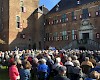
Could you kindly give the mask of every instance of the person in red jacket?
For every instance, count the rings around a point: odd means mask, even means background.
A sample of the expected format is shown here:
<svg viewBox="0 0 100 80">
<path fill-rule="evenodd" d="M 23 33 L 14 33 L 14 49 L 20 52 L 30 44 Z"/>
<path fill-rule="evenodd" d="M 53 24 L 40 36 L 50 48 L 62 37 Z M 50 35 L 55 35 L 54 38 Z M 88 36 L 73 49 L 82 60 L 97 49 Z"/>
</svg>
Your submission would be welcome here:
<svg viewBox="0 0 100 80">
<path fill-rule="evenodd" d="M 9 74 L 10 80 L 18 80 L 19 78 L 19 73 L 17 68 L 16 63 L 17 62 L 13 61 L 12 60 L 11 65 L 9 68 Z"/>
</svg>

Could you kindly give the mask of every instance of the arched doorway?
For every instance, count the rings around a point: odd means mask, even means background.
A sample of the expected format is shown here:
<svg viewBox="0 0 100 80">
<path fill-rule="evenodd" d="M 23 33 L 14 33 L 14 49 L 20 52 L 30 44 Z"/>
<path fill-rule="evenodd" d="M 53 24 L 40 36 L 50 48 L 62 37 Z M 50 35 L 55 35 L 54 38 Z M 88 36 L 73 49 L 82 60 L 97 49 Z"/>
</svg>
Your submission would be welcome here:
<svg viewBox="0 0 100 80">
<path fill-rule="evenodd" d="M 93 41 L 93 25 L 91 24 L 89 19 L 84 19 L 83 21 L 82 19 L 81 25 L 79 31 L 79 39 L 92 39 Z"/>
</svg>

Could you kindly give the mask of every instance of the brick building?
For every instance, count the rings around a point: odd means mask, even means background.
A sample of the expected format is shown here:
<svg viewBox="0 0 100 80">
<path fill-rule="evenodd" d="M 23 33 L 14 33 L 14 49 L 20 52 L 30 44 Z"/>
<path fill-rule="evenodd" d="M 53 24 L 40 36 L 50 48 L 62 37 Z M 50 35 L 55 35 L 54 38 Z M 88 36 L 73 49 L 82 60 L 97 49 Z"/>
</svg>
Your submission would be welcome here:
<svg viewBox="0 0 100 80">
<path fill-rule="evenodd" d="M 32 14 L 34 10 L 38 7 L 38 4 L 39 0 L 0 0 L 0 40 L 1 38 L 4 42 L 5 41 L 6 44 L 0 44 L 0 50 L 14 50 L 16 46 L 17 47 L 20 47 L 18 48 L 23 49 L 32 48 L 33 42 L 33 41 L 32 37 L 34 33 L 33 26 L 34 28 L 33 14 Z"/>
<path fill-rule="evenodd" d="M 63 48 L 66 49 L 70 48 L 89 49 L 100 49 L 100 6 L 100 0 L 62 0 L 57 4 L 56 4 L 54 8 L 48 12 L 48 11 L 44 6 L 38 7 L 38 4 L 39 0 L 30 0 L 32 1 L 24 0 L 10 0 L 4 1 L 6 0 L 0 0 L 0 39 L 4 41 L 6 43 L 4 44 L 0 44 L 0 50 L 13 50 L 17 47 L 21 49 L 42 49 L 47 48 L 50 46 L 55 47 L 59 49 Z"/>
<path fill-rule="evenodd" d="M 33 37 L 33 49 L 44 49 L 44 44 L 45 46 L 44 41 L 44 31 L 45 33 L 44 29 L 45 31 L 44 27 L 45 29 L 44 24 L 44 18 L 47 13 L 48 13 L 48 9 L 47 8 L 46 9 L 44 5 L 39 7 L 33 12 L 34 17 L 33 18 L 35 27 L 34 28 L 34 33 L 35 35 Z"/>
<path fill-rule="evenodd" d="M 44 37 L 45 43 L 45 48 L 51 46 L 55 47 L 59 49 L 62 48 L 66 49 L 70 48 L 87 49 L 93 50 L 94 49 L 99 49 L 100 51 L 100 0 L 62 0 L 57 4 L 56 4 L 54 8 L 45 16 L 45 39 Z"/>
</svg>

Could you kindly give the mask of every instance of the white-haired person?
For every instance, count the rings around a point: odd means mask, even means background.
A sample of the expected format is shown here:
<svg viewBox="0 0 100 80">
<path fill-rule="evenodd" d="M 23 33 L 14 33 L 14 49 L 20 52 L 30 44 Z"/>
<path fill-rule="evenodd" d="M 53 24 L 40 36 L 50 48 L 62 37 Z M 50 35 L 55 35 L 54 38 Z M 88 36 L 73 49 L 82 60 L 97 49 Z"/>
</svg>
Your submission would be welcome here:
<svg viewBox="0 0 100 80">
<path fill-rule="evenodd" d="M 61 62 L 61 58 L 59 57 L 58 56 L 55 60 L 55 62 L 53 66 L 53 69 L 57 69 L 55 68 L 62 66 Z"/>
<path fill-rule="evenodd" d="M 70 57 L 68 57 L 67 60 L 64 65 L 67 66 L 74 66 L 74 64 L 72 62 L 72 58 Z"/>
<path fill-rule="evenodd" d="M 80 63 L 77 56 L 75 55 L 73 57 L 72 55 L 72 60 L 73 64 L 74 62 L 78 64 L 79 67 L 80 65 Z"/>
<path fill-rule="evenodd" d="M 38 75 L 38 79 L 41 80 L 47 80 L 50 70 L 48 66 L 47 64 L 46 66 L 46 60 L 44 59 L 40 59 L 39 61 L 38 70 L 37 68 Z"/>
<path fill-rule="evenodd" d="M 61 58 L 59 57 L 58 56 L 55 60 L 55 62 L 52 68 L 53 70 L 53 76 L 57 75 L 58 73 L 58 69 L 60 66 L 64 66 L 61 64 Z"/>
</svg>

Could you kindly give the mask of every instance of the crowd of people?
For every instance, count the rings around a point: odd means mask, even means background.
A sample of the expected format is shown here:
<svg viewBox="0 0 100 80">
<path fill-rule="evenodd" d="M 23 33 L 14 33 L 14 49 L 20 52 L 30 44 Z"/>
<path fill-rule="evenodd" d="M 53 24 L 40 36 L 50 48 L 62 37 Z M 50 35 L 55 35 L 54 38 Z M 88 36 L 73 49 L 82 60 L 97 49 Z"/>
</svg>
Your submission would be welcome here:
<svg viewBox="0 0 100 80">
<path fill-rule="evenodd" d="M 96 51 L 82 50 L 76 50 L 78 49 L 73 50 L 69 49 L 70 50 L 24 50 L 20 51 L 18 50 L 12 51 L 0 52 L 0 67 L 2 66 L 6 66 L 8 70 L 9 74 L 9 76 L 10 80 L 100 80 L 100 51 Z"/>
</svg>

